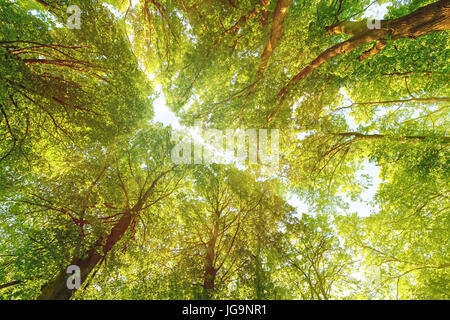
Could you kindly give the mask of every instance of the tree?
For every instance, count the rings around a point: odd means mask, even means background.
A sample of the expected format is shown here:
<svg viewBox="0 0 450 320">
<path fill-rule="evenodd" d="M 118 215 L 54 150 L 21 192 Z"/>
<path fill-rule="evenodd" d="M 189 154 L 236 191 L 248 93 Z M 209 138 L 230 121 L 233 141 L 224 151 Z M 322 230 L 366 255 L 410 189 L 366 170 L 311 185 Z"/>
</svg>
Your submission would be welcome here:
<svg viewBox="0 0 450 320">
<path fill-rule="evenodd" d="M 87 1 L 81 2 L 81 29 L 67 29 L 67 3 L 43 0 L 0 1 L 0 266 L 0 294 L 2 299 L 199 299 L 448 299 L 448 142 L 449 89 L 448 82 L 449 0 L 410 0 L 402 1 L 282 0 L 209 1 L 129 0 Z M 260 164 L 213 164 L 175 165 L 170 155 L 174 144 L 170 137 L 172 128 L 153 123 L 152 102 L 159 94 L 174 113 L 185 130 L 199 122 L 208 129 L 279 129 L 279 171 L 267 173 Z M 82 289 L 74 292 L 66 287 L 68 265 L 81 266 Z M 370 19 L 371 8 L 384 4 L 387 10 L 377 23 Z M 380 183 L 373 188 L 367 165 L 378 168 Z M 371 206 L 371 212 L 359 212 L 357 201 Z M 297 208 L 288 205 L 294 196 Z M 374 197 L 363 192 L 370 187 Z"/>
<path fill-rule="evenodd" d="M 76 145 L 83 148 L 83 143 L 87 144 L 107 141 L 119 133 L 131 132 L 135 123 L 144 115 L 151 115 L 151 111 L 145 106 L 152 102 L 148 97 L 151 93 L 150 86 L 143 72 L 139 70 L 137 61 L 128 47 L 126 39 L 110 13 L 103 7 L 88 2 L 80 9 L 90 13 L 83 16 L 83 30 L 71 29 L 57 25 L 66 20 L 65 6 L 51 5 L 52 10 L 35 2 L 26 1 L 21 5 L 7 1 L 2 1 L 0 14 L 2 18 L 0 49 L 2 59 L 0 64 L 1 74 L 0 109 L 2 116 L 0 160 L 13 162 L 17 159 L 23 159 L 29 167 L 32 161 L 51 144 Z M 101 31 L 102 37 L 97 37 Z"/>
<path fill-rule="evenodd" d="M 179 184 L 183 176 L 175 166 L 166 160 L 171 146 L 169 131 L 159 128 L 142 128 L 134 137 L 126 136 L 108 147 L 100 146 L 83 152 L 74 150 L 70 155 L 66 155 L 63 161 L 57 160 L 29 179 L 28 186 L 22 193 L 3 200 L 7 210 L 3 212 L 5 224 L 2 225 L 16 240 L 24 245 L 14 247 L 3 241 L 2 248 L 14 257 L 8 275 L 28 273 L 28 278 L 50 280 L 43 287 L 39 299 L 68 299 L 74 293 L 66 287 L 68 265 L 77 265 L 81 271 L 81 283 L 85 282 L 94 271 L 106 259 L 108 254 L 126 234 L 130 242 L 139 223 L 145 224 L 142 213 L 172 194 Z M 29 266 L 20 264 L 23 255 L 34 250 L 40 251 L 40 260 L 39 267 L 28 271 Z M 132 139 L 133 143 L 128 149 L 123 149 L 123 139 Z M 47 279 L 54 271 L 57 275 L 52 279 Z M 44 230 L 40 229 L 41 224 L 48 225 Z M 22 232 L 23 228 L 30 228 L 29 232 Z"/>
<path fill-rule="evenodd" d="M 188 268 L 193 268 L 197 279 L 192 279 L 195 285 L 200 285 L 203 289 L 202 297 L 211 298 L 219 294 L 217 288 L 227 287 L 227 282 L 237 273 L 247 266 L 252 265 L 253 259 L 257 258 L 256 254 L 260 254 L 261 248 L 270 238 L 270 232 L 275 232 L 277 228 L 290 212 L 289 206 L 281 199 L 271 192 L 270 188 L 274 183 L 257 183 L 252 176 L 231 168 L 213 167 L 196 171 L 194 183 L 195 195 L 184 195 L 179 206 L 182 223 L 180 227 L 182 235 L 177 247 L 178 254 L 189 258 Z M 257 227 L 261 228 L 261 224 L 264 224 L 266 240 L 257 234 Z M 246 183 L 236 183 L 239 181 L 246 181 Z"/>
</svg>

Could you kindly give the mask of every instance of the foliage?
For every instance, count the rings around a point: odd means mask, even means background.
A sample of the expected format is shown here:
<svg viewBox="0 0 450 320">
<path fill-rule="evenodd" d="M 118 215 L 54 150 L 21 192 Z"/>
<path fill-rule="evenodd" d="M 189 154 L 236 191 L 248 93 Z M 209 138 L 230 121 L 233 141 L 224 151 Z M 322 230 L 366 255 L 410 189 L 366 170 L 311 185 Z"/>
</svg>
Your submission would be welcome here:
<svg viewBox="0 0 450 320">
<path fill-rule="evenodd" d="M 198 1 L 194 0 L 80 1 L 81 29 L 66 27 L 68 1 L 30 0 L 0 2 L 0 299 L 444 299 L 449 299 L 450 269 L 449 160 L 449 31 L 448 1 L 412 0 L 392 1 L 292 0 Z M 187 128 L 199 122 L 206 128 L 280 129 L 280 171 L 269 175 L 260 165 L 200 164 L 175 165 L 171 159 L 172 127 L 154 122 L 153 103 L 157 95 L 163 95 L 167 106 Z M 82 266 L 82 288 L 74 292 L 66 289 L 67 267 L 71 263 Z M 388 11 L 377 30 L 369 29 L 365 19 L 374 5 L 387 4 Z M 372 182 L 366 171 L 369 162 L 381 170 L 373 199 L 363 196 Z M 354 212 L 351 205 L 359 201 L 372 205 L 372 213 Z M 294 194 L 305 206 L 305 213 L 288 201 Z"/>
</svg>

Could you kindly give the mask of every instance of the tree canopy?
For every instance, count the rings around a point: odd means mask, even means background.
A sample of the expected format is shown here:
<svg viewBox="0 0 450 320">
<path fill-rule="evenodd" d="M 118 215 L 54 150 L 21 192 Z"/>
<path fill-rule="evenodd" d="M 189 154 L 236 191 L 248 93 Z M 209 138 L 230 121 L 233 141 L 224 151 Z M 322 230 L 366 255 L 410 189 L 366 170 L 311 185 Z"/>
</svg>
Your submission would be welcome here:
<svg viewBox="0 0 450 320">
<path fill-rule="evenodd" d="M 0 0 L 0 299 L 450 299 L 450 188 L 449 112 L 450 0 L 231 0 L 209 1 L 185 0 L 110 0 L 104 1 Z M 274 153 L 274 139 L 278 139 L 279 157 L 275 172 L 259 162 L 179 163 L 172 158 L 175 146 L 191 136 L 193 144 L 209 148 L 207 139 L 199 138 L 192 129 L 197 126 L 218 130 L 254 130 L 260 135 L 255 141 L 257 153 L 266 147 L 260 132 L 278 130 L 269 149 Z M 81 288 L 69 288 L 67 268 L 78 266 Z M 165 108 L 175 115 L 180 124 L 154 121 Z M 79 26 L 74 27 L 67 23 L 79 9 Z M 374 18 L 375 8 L 386 8 L 382 14 Z M 253 148 L 250 136 L 245 151 Z"/>
</svg>

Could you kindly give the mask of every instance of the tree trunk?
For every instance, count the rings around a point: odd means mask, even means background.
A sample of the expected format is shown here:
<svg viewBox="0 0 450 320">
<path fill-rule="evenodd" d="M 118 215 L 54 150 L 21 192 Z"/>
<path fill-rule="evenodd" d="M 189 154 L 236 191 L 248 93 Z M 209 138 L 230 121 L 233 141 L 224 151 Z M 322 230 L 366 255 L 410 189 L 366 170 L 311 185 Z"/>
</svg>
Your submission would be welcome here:
<svg viewBox="0 0 450 320">
<path fill-rule="evenodd" d="M 212 266 L 207 266 L 205 270 L 204 280 L 204 284 L 203 286 L 206 291 L 212 291 L 214 290 L 215 282 L 216 271 L 214 267 Z"/>
<path fill-rule="evenodd" d="M 93 248 L 92 248 L 86 252 L 85 258 L 74 258 L 69 265 L 75 265 L 80 268 L 81 276 L 81 283 L 83 283 L 95 267 L 111 249 L 122 237 L 131 223 L 132 217 L 128 212 L 119 219 L 110 232 L 105 243 L 103 245 L 101 240 L 97 241 Z M 68 275 L 66 272 L 67 268 L 60 271 L 56 278 L 51 282 L 44 286 L 38 300 L 67 300 L 71 298 L 73 291 L 67 288 L 67 283 Z M 100 246 L 101 250 L 98 250 Z"/>
<path fill-rule="evenodd" d="M 106 255 L 112 248 L 122 237 L 131 224 L 133 217 L 132 213 L 136 214 L 143 209 L 146 202 L 160 179 L 176 168 L 176 165 L 169 169 L 160 173 L 154 180 L 132 208 L 127 210 L 115 224 L 108 235 L 105 242 L 100 238 L 91 249 L 87 251 L 84 258 L 73 258 L 73 259 L 70 265 L 75 265 L 80 268 L 82 284 L 95 267 Z M 67 282 L 68 276 L 66 272 L 66 269 L 60 271 L 56 278 L 42 288 L 42 292 L 38 298 L 40 300 L 64 300 L 68 299 L 72 296 L 73 292 L 67 288 Z M 160 196 L 156 201 L 153 201 L 152 205 L 161 200 L 164 196 Z"/>
<path fill-rule="evenodd" d="M 287 13 L 287 10 L 292 0 L 278 0 L 274 11 L 270 37 L 268 42 L 264 49 L 262 54 L 257 78 L 261 78 L 268 64 L 269 59 L 273 51 L 276 47 L 281 37 L 282 33 L 284 20 Z"/>
<path fill-rule="evenodd" d="M 215 260 L 216 256 L 215 247 L 218 236 L 219 226 L 219 221 L 217 220 L 215 224 L 208 243 L 206 255 L 203 289 L 204 289 L 205 298 L 211 298 L 215 285 L 215 281 L 217 270 L 215 267 Z"/>
</svg>

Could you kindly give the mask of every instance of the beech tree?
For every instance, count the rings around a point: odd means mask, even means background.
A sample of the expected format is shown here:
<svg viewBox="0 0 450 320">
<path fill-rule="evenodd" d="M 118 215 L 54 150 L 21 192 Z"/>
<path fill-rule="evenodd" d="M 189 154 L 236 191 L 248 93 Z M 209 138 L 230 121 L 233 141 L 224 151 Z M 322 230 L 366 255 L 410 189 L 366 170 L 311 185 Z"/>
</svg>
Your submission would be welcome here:
<svg viewBox="0 0 450 320">
<path fill-rule="evenodd" d="M 449 299 L 449 229 L 449 71 L 448 60 L 450 8 L 449 0 L 362 1 L 346 0 L 245 0 L 241 1 L 151 0 L 83 1 L 79 4 L 81 28 L 68 28 L 68 2 L 44 0 L 0 1 L 0 299 Z M 261 164 L 238 163 L 176 165 L 170 155 L 174 144 L 172 128 L 192 136 L 191 127 L 199 123 L 207 129 L 279 129 L 279 170 L 268 173 Z M 81 289 L 67 288 L 67 267 L 72 265 L 80 267 Z M 386 9 L 377 17 L 372 17 L 378 7 Z"/>
</svg>

